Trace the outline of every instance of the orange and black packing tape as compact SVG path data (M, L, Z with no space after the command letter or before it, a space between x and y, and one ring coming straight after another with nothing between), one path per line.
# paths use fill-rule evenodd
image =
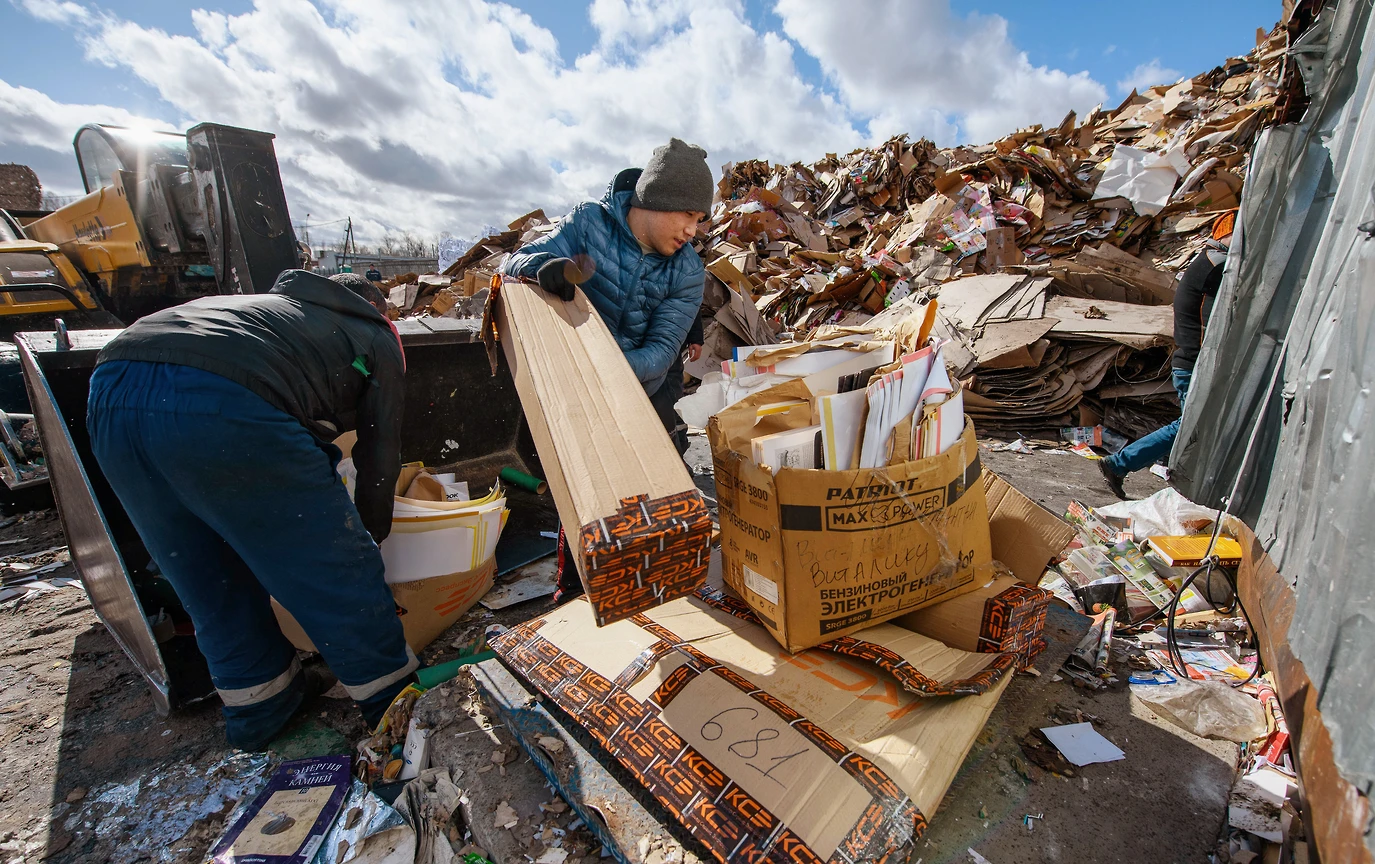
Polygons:
M707 572L712 524L705 502L698 491L690 490L655 499L643 495L621 500L621 507L613 514L580 527L579 552L588 595L599 626L626 619L642 611L694 592L702 583Z

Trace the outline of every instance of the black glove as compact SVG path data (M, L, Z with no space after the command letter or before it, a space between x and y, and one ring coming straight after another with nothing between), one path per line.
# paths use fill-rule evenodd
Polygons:
M573 260L568 258L557 258L548 261L539 267L537 274L537 281L543 289L567 302L573 300L577 284L569 280L567 274L570 270L577 273L577 266Z

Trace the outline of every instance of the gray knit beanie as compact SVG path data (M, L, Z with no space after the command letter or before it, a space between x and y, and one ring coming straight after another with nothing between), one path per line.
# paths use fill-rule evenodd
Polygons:
M631 206L656 211L695 211L710 214L715 183L712 173L706 162L706 151L673 137L668 145L656 148L638 180L630 201Z

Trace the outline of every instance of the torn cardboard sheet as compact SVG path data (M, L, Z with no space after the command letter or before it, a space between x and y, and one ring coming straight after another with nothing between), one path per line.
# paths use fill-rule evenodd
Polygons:
M1011 676L1004 676L980 696L933 699L912 694L883 669L866 661L815 650L794 656L781 653L765 630L693 598L685 598L598 630L587 602L579 599L493 639L498 655L580 725L722 862L785 856L792 861L877 860L893 851L908 856ZM971 662L969 654L942 646L928 649L917 670L930 677Z
M711 524L706 505L643 390L604 323L580 290L569 303L525 283L506 281L496 306L495 324L560 518L576 547L574 560L600 623L609 623L695 590L706 573Z

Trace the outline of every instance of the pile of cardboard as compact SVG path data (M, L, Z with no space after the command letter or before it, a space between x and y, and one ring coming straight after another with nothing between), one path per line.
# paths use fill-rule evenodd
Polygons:
M1071 113L1056 128L1028 127L989 145L945 148L899 136L878 147L787 166L755 160L724 165L716 205L696 244L706 266L704 351L684 368L691 379L706 379L746 348L817 337L832 327L875 329L936 298L941 309L936 334L952 341L944 357L967 394L968 411L984 432L1013 433L1102 424L1130 436L1144 434L1177 414L1178 404L1169 381L1174 278L1208 240L1214 219L1237 205L1255 136L1274 115L1286 34L1278 27L1244 57L1232 58L1207 73L1133 93L1114 109L1097 108L1081 120ZM475 315L462 301L486 288L506 255L554 230L544 212L536 209L473 245L440 276L402 277L390 290L396 315Z
M1133 436L1153 429L1179 409L1168 380L1174 276L1203 248L1215 217L1237 205L1254 138L1274 108L1285 34L1277 29L1248 54L1191 79L1133 94L1112 110L1097 109L1080 121L1071 113L1057 128L1030 127L989 145L938 149L928 141L895 137L879 148L826 158L813 164L775 165L759 160L726 165L719 187L720 198L701 248L709 272L706 311L713 314L702 359L687 371L699 378L732 357L735 347L770 343L758 330L728 326L754 317L739 301L751 298L767 329L801 340L826 325L863 326L874 316L936 297L943 309L937 333L961 342L966 350L947 351L952 376L963 377L972 415L991 433L1104 423ZM1021 291L1019 306L992 286ZM965 283L970 276L1003 281Z
M38 178L34 171L27 166L13 163L0 164L0 209L13 210L37 210L41 207L42 189Z

